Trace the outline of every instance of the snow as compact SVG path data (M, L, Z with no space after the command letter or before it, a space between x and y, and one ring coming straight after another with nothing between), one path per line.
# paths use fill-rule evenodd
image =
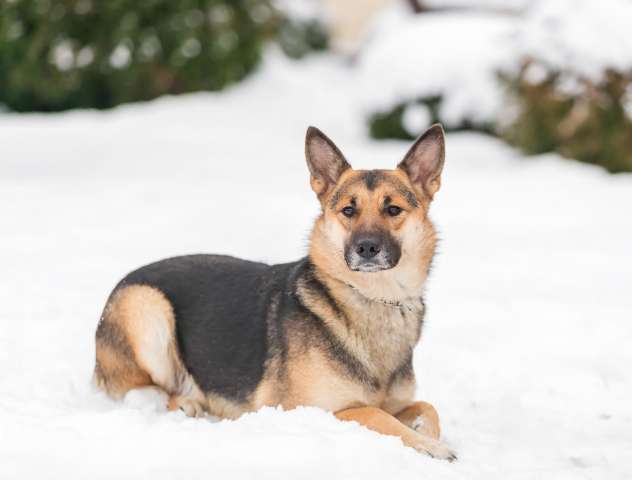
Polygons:
M315 0L273 0L274 7L283 12L291 18L296 19L309 21L315 18L322 20L326 20L326 16L322 2Z
M272 262L290 261L305 253L307 233L319 207L309 188L302 141L307 124L316 124L336 141L355 167L395 166L409 146L406 142L370 142L357 113L355 77L329 56L294 64L271 54L258 75L224 93L187 95L117 108L108 112L83 111L54 115L0 115L0 202L2 209L0 320L0 478L154 478L379 478L416 479L631 478L632 414L628 403L632 393L632 294L632 220L626 208L632 203L632 175L611 176L599 169L549 155L527 159L493 138L472 134L448 134L444 181L431 211L443 238L426 294L429 311L423 339L415 354L419 398L434 403L442 417L444 440L460 454L454 464L428 458L402 446L397 438L381 436L310 407L287 412L269 408L233 421L194 419L164 411L164 398L149 391L132 392L124 402L113 402L91 388L95 326L109 291L125 273L142 264L171 255L213 251Z
M359 57L359 95L361 104L367 113L387 111L399 103L413 101L419 98L439 95L443 97L439 115L448 126L457 126L466 120L484 123L494 121L503 101L502 90L498 87L497 72L511 61L514 50L511 38L516 32L518 20L512 16L490 13L456 12L400 17L390 13L384 21L377 23L375 39Z
M416 136L430 126L432 122L432 115L430 110L427 106L420 104L411 104L406 107L402 116L402 123L405 130L412 136Z
M424 0L422 4L435 8L456 8L479 9L490 9L504 11L515 11L517 12L526 9L533 0Z
M539 0L530 8L516 38L516 59L532 58L543 64L549 71L560 72L597 82L601 80L607 68L626 73L632 67L632 38L630 34L630 25L632 25L632 3L627 0L606 0L597 2L593 0L557 0L553 2Z
M389 111L399 104L408 104L425 97L442 96L439 116L448 127L457 128L465 122L494 126L512 114L498 74L515 76L526 61L532 62L526 77L535 83L542 81L552 73L561 72L558 89L570 95L581 95L583 81L600 82L609 69L624 73L632 70L632 3L628 0L564 0L548 1L544 0L500 2L493 0L461 0L456 2L436 0L429 5L440 7L467 7L411 16L399 1L375 21L370 43L359 55L359 100L366 114Z

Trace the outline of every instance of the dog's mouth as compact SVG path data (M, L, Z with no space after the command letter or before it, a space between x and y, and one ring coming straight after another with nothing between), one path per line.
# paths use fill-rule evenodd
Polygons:
M369 273L370 272L375 272L387 269L392 267L385 267L381 265L373 263L368 263L366 264L362 264L353 268L350 270Z
M371 261L361 260L351 257L353 258L345 258L347 264L350 270L356 272L370 273L387 270L394 268L396 264L385 259L381 259L377 261Z

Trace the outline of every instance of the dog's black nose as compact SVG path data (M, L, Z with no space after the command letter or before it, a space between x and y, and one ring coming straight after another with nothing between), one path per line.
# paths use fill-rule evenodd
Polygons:
M381 247L379 243L373 240L369 239L364 239L357 242L356 247L356 253L363 258L368 259L375 257L380 251Z

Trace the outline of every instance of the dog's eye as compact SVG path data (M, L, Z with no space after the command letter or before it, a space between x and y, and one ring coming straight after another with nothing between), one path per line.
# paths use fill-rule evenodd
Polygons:
M401 212L402 210L403 209L397 206L392 205L387 207L387 212L390 216L394 217L399 215Z
M353 216L355 214L355 210L354 207L350 206L347 206L342 209L343 216L344 215L349 218Z

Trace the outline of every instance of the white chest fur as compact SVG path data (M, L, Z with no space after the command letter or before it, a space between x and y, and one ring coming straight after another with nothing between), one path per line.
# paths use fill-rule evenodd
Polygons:
M387 381L390 376L408 360L415 345L419 338L423 306L421 299L410 299L406 302L393 302L369 300L356 293L351 304L353 318L348 327L347 346L381 383Z

